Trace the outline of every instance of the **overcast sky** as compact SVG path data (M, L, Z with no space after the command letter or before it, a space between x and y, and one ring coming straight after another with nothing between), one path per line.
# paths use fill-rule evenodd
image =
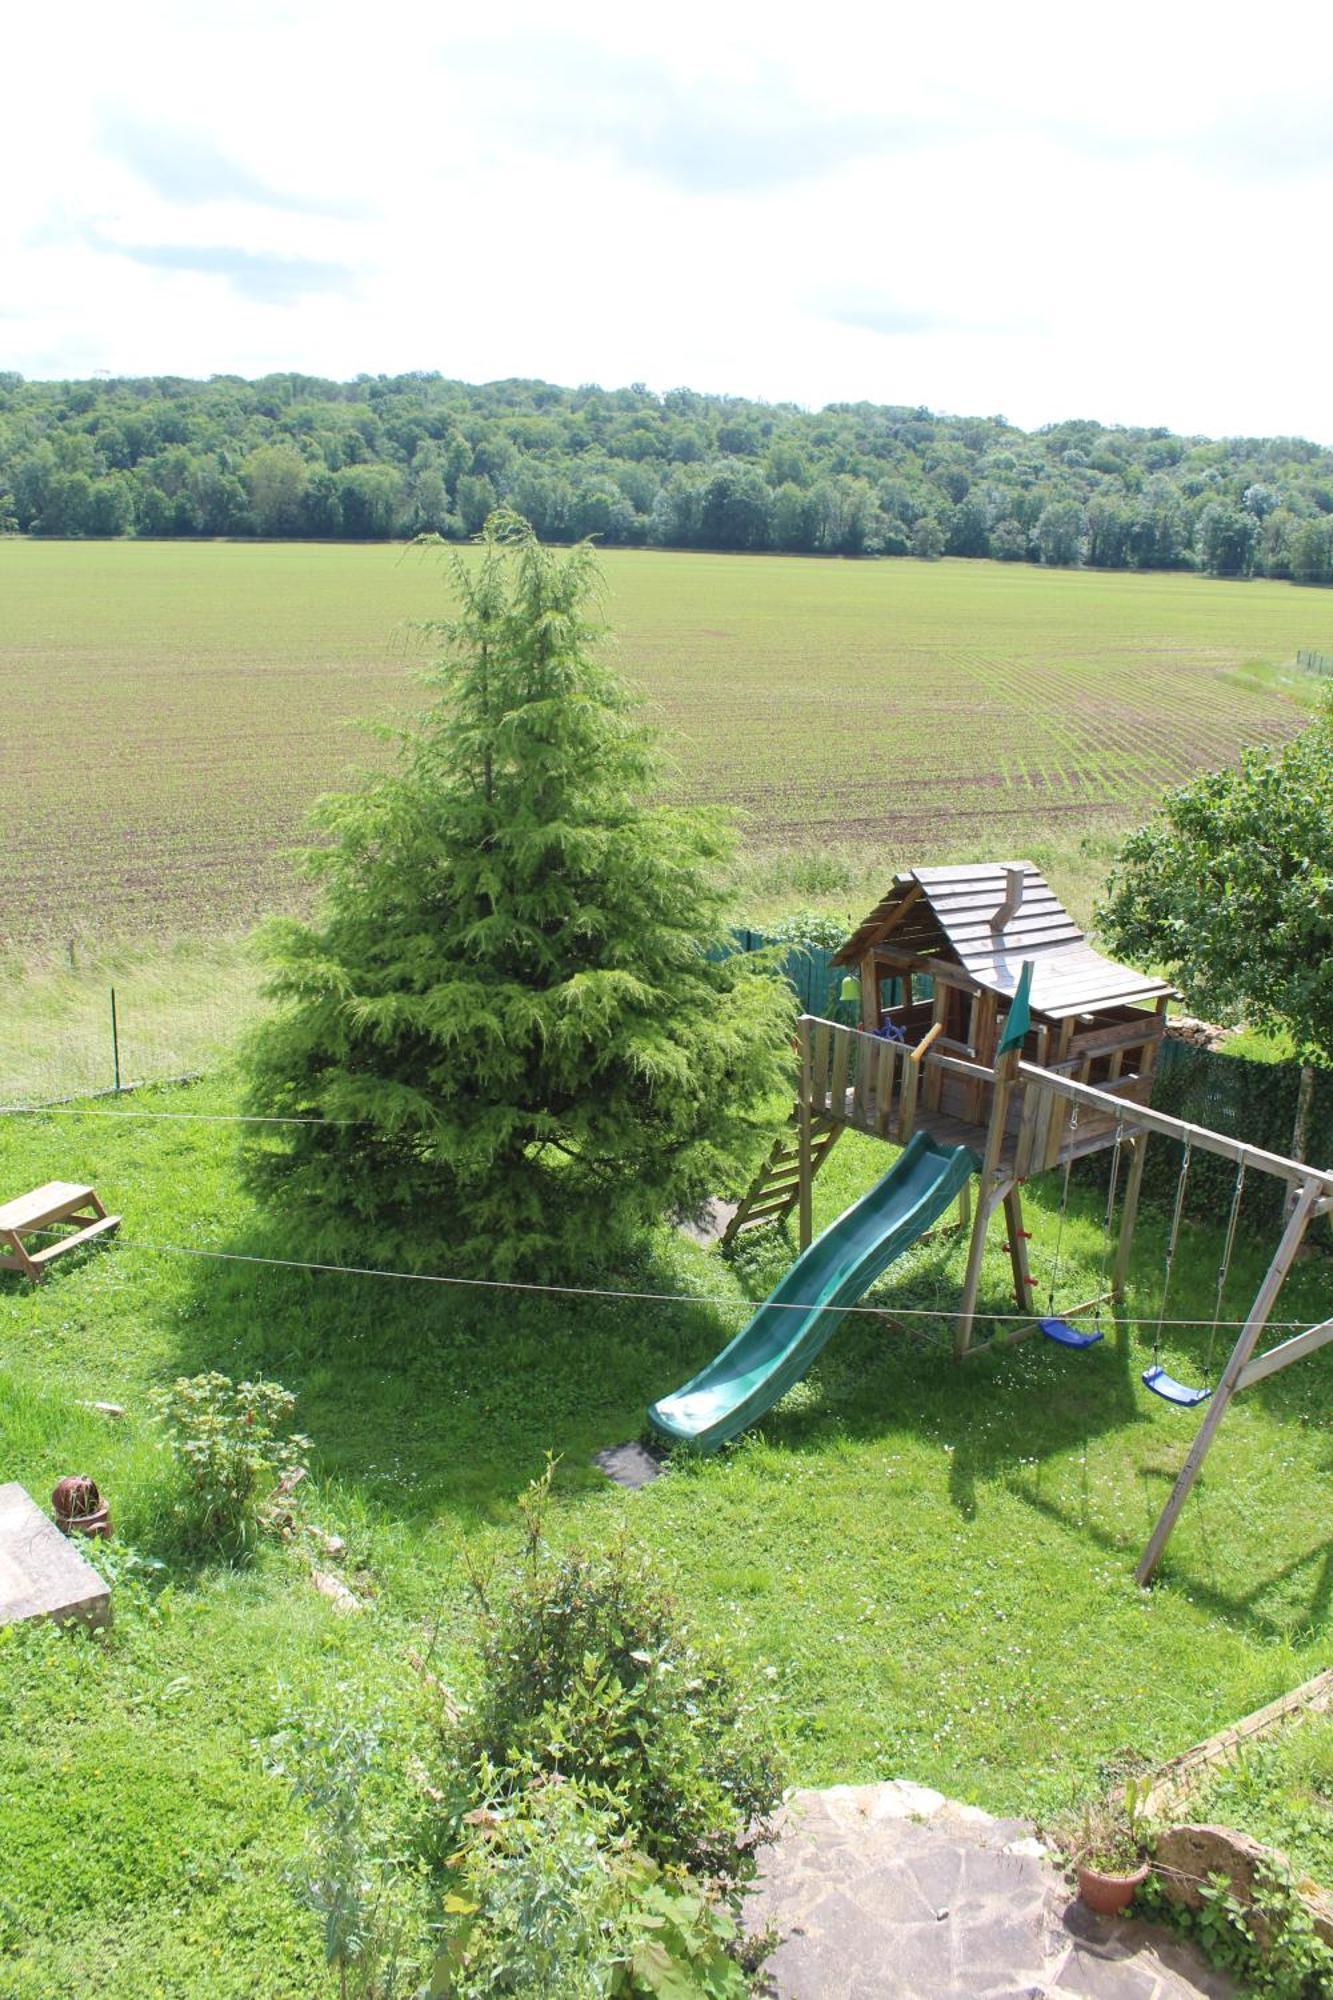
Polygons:
M435 370L472 381L511 376L723 391L806 404L865 398L1038 424L1076 415L1216 434L1298 433L1332 444L1333 11L1325 4L1121 4L749 5L695 0L380 6L80 0L10 11L4 37L7 160L0 203L0 363L30 376Z

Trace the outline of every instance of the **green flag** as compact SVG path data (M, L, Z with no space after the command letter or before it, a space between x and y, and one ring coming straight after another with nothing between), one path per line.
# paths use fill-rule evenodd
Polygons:
M1017 987L1009 1009L1003 1033L999 1043L998 1053L1002 1054L1016 1046L1021 1046L1030 1026L1030 1011L1029 998L1033 967L1031 961L1024 961Z

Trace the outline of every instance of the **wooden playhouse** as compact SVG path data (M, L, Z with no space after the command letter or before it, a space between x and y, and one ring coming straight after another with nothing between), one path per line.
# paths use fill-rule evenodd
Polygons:
M800 1023L801 1077L794 1137L781 1139L729 1224L728 1237L798 1209L802 1248L810 1241L810 1184L842 1132L851 1128L900 1145L920 1130L941 1145L966 1145L983 1157L989 1145L1015 1211L1020 1181L1115 1143L1120 1119L1105 1097L1147 1106L1171 988L1164 982L1111 962L1094 949L1031 861L913 869L897 877L890 890L834 957L859 995L860 1029L809 1016ZM1026 1090L1011 1078L996 1125L996 1054L1026 963L1030 1020L1020 1049L1023 1063L1098 1089L1103 1101L1070 1112L1061 1098ZM1016 1293L1026 1307L1030 1280L1015 1266Z

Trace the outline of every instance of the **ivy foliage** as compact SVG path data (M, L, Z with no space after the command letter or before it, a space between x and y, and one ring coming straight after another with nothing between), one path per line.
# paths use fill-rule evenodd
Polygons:
M1194 1007L1211 1018L1290 1033L1304 1061L1333 1065L1333 710L1326 708L1313 725L1281 748L1245 752L1238 768L1203 774L1167 796L1155 819L1131 835L1121 852L1097 921L1109 947L1136 962L1163 966Z
M250 1051L251 1111L308 1121L251 1150L251 1175L285 1204L374 1227L378 1243L501 1277L572 1275L627 1252L645 1226L742 1176L761 1144L772 1094L785 1088L792 998L762 957L727 953L723 869L733 839L725 817L651 802L663 778L657 752L629 691L596 650L597 567L589 546L553 554L518 516L499 511L488 520L476 560L452 559L458 618L435 628L445 644L428 712L402 736L394 769L320 808L328 842L308 858L323 895L315 922L282 922L269 929L270 991L279 1008Z

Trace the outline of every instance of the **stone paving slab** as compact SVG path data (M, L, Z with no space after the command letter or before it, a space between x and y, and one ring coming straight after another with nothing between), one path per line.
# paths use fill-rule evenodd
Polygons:
M631 1442L601 1449L594 1453L592 1461L610 1480L629 1490L638 1490L658 1479L662 1469L658 1460L638 1441Z
M739 1203L726 1201L719 1197L714 1197L705 1202L696 1214L683 1220L677 1225L680 1233L705 1249L720 1240L739 1207Z
M756 1932L771 1923L782 1939L765 1966L774 2000L1199 2000L1232 2000L1239 1990L1171 1934L1134 1918L1102 1920L1085 1911L1026 1822L997 1819L920 1785L897 1782L794 1793L783 1811L773 1842L760 1852L760 1877L750 1899L747 1921Z
M0 1626L39 1618L62 1622L78 1619L96 1627L110 1622L110 1588L18 1482L0 1484Z

